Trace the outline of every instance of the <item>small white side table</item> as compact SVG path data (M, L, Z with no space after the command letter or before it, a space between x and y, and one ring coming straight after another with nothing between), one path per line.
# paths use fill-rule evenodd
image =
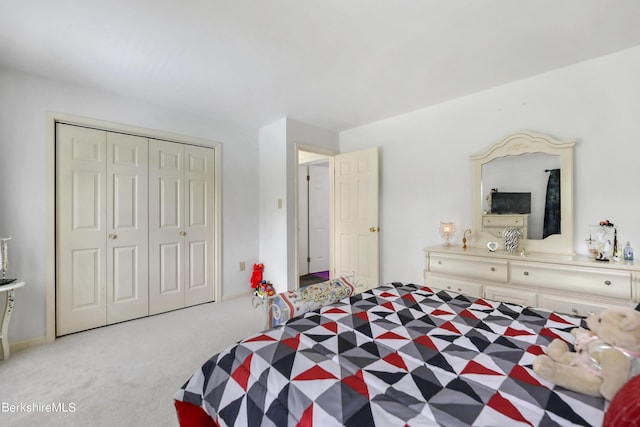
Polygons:
M0 293L4 293L6 298L5 305L5 311L2 319L0 333L0 338L2 346L2 353L3 357L1 360L9 359L10 355L10 349L8 339L8 329L15 298L15 289L19 288L25 285L25 281L16 281L0 287Z

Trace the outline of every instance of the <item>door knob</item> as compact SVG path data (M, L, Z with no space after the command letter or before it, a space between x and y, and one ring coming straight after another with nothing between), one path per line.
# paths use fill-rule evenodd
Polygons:
M108 236L109 239L117 239L117 235L112 233L111 232Z
M184 231L180 231L179 234L181 236L186 236L187 233Z
M372 232L378 232L381 230L377 227L370 227L369 231Z

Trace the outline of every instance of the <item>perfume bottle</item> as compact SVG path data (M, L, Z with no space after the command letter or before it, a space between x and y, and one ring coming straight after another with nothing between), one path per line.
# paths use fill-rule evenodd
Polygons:
M623 260L634 260L633 249L630 245L630 242L628 240L623 250Z

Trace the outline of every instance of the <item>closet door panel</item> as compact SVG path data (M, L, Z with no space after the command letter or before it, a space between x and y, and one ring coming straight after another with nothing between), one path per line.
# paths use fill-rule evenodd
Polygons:
M169 295L181 292L182 288L182 258L181 254L182 250L182 243L168 243L160 245L160 256L159 271L160 295L169 297Z
M183 215L184 205L184 145L158 140L150 140L149 149L149 271L149 307L150 315L184 307L184 219Z
M109 303L117 306L135 301L140 300L140 281L138 280L139 260L138 246L120 246L112 249L112 276L115 278L113 288L107 292L111 295ZM108 319L112 319L107 323L112 323L114 313L108 311Z
M72 271L70 284L71 286L70 301L71 310L76 312L80 311L101 310L98 319L101 325L103 320L102 309L103 304L102 291L103 282L100 277L101 269L100 267L102 251L97 248L88 248L86 249L76 249L72 251L71 260L71 267Z
M105 280L106 246L105 236L106 224L106 196L105 192L106 172L106 132L97 130L61 124L56 124L56 204L57 252L56 329L57 335L63 335L104 325L106 321L106 284Z
M145 316L149 314L148 289L148 142L146 138L116 133L107 133L107 226L107 323L113 323Z
M189 286L189 290L193 291L194 289L207 286L207 275L208 271L207 260L207 242L195 241L190 241L189 248L188 258L190 262L189 265L189 276L188 280Z
M185 297L185 305L188 306L213 301L214 297L213 276L213 226L214 200L213 196L214 182L214 150L209 148L185 145L185 191L187 198L185 203L187 223L185 229L185 244L188 249L185 255L187 270Z

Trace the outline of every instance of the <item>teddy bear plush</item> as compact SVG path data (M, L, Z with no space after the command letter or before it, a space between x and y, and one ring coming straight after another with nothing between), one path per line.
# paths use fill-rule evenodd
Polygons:
M587 318L586 323L589 330L577 328L571 331L575 338L574 351L570 350L566 342L560 339L555 339L549 344L546 355L539 355L533 362L533 371L542 378L570 390L611 400L621 387L634 376L640 374L640 312L629 308L608 308L602 312Z

